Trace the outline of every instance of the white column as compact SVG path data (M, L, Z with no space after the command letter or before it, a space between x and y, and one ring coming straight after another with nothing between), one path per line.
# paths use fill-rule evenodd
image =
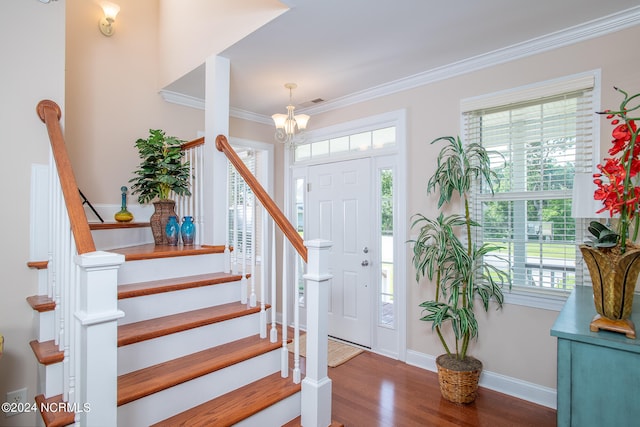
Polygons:
M329 289L331 276L328 269L329 253L333 243L325 240L313 240L304 243L308 250L307 272L304 276L306 281L307 311L307 337L306 378L302 381L301 412L301 424L305 427L328 427L331 423L331 405L332 387L331 380L327 377L328 324Z
M218 245L223 244L227 240L226 217L228 213L228 207L224 205L224 195L227 190L227 179L226 156L215 148L215 139L218 134L222 134L229 138L229 111L230 61L220 56L212 56L206 59L205 86L205 145L203 150L204 160L203 180L202 185L206 192L203 197L203 206L204 228L202 236L202 243Z
M110 425L115 426L117 422L117 319L125 314L117 308L117 274L119 266L125 261L123 255L99 251L76 256L76 263L80 270L80 288L78 306L75 316L78 322L79 342L76 372L78 388L76 396L76 407L79 411L80 425L85 426Z

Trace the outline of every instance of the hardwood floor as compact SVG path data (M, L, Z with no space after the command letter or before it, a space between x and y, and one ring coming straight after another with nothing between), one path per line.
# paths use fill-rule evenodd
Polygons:
M455 404L441 398L436 373L410 366L404 363L369 352L364 352L348 362L335 368L329 368L329 376L332 380L333 396L332 418L348 427L470 426L506 427L535 426L535 427L556 426L556 411L490 390L482 388L475 402L467 405Z

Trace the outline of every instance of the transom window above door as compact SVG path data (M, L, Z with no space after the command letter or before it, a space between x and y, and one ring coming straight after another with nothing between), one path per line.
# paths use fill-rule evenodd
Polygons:
M308 143L295 146L294 151L294 161L298 162L312 160L316 160L320 158L342 157L353 154L355 152L363 152L373 150L378 150L396 146L396 126L390 126L378 129L370 130L358 133L319 140Z

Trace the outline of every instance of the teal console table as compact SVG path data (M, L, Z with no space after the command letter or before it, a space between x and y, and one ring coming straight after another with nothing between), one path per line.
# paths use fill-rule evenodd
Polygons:
M557 427L573 426L577 427L634 426L640 425L640 339L627 339L624 334L605 331L590 332L589 325L595 313L592 288L579 286L571 294L551 330L551 335L557 337ZM635 295L632 319L637 328L640 328L640 295Z

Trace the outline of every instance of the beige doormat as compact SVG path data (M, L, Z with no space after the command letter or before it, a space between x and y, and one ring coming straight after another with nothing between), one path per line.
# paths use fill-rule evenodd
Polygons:
M363 350L348 344L328 338L328 367L336 367L344 363L362 353ZM300 334L300 355L305 358L306 355L306 334ZM288 344L288 350L293 353L294 351L294 341Z

